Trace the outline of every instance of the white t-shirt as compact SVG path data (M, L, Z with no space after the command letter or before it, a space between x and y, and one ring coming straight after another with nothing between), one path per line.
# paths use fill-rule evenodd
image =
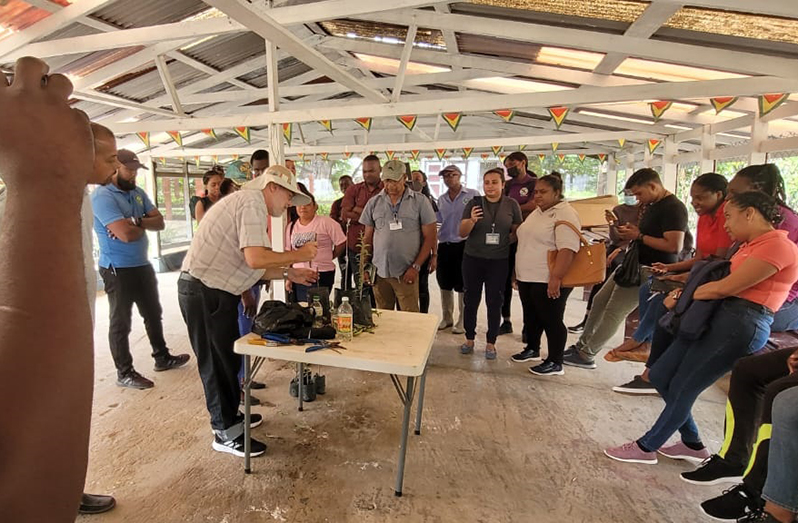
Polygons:
M578 252L580 247L579 237L571 228L565 225L561 225L555 228L555 221L567 221L573 224L577 229L581 229L578 213L564 200L545 211L536 208L517 229L518 245L516 260L516 277L518 281L533 283L548 283L550 274L547 260L549 251L567 249Z

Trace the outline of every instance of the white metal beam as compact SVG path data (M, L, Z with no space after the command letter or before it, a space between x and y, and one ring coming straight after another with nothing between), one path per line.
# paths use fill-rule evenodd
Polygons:
M793 0L772 0L753 2L750 0L690 0L689 5L721 10L777 16L789 18L798 18L798 4ZM650 0L654 3L659 3L666 4L670 3L683 4L685 0Z
M336 81L350 88L368 100L374 103L382 103L387 102L386 97L366 85L360 80L340 68L318 51L308 45L284 27L273 18L264 12L256 10L249 5L240 3L236 0L206 0L207 3L248 27L254 32L263 38L273 43L299 60Z
M683 6L677 2L669 3L660 3L651 3L635 22L634 21L625 32L623 36L642 38L646 39L653 35L665 22ZM603 74L612 74L621 64L626 59L628 55L622 53L610 52L604 56L602 60L594 70L594 73Z
M184 111L176 90L173 80L169 71L168 65L162 55L155 58L155 63L160 77L166 91L171 101L172 107L174 112L182 116L186 114Z
M123 98L105 93L101 93L93 90L77 92L72 94L72 98L88 101L95 103L128 109L139 110L145 110L152 113L171 118L177 117L175 113L164 109L156 108L149 108L139 103L127 100Z
M729 71L798 78L798 68L795 60L772 56L765 59L759 54L712 48L703 46L660 41L602 33L594 31L567 28L466 15L452 14L441 15L432 11L413 10L387 14L375 13L354 17L358 19L405 25L417 24L421 27L435 27L469 33L526 42L603 52L618 52L638 57Z
M415 25L411 25L407 31L405 44L402 53L398 70L396 75L392 93L391 100L394 103L399 102L407 68L407 65L411 55L418 27Z

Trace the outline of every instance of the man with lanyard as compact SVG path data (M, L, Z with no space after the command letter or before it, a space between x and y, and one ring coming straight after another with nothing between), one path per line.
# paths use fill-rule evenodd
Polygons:
M406 174L405 164L396 160L386 162L382 169L382 180L386 188L367 203L360 217L360 223L365 226L365 243L371 247L373 262L377 269L377 276L374 288L377 308L393 310L398 304L401 311L419 312L419 299L418 286L419 272L434 248L437 234L435 213L429 200L425 195L407 188L405 184Z
M351 186L347 190L343 198L341 217L342 221L348 221L349 224L345 231L347 235L347 274L342 277L343 282L348 286L349 274L354 274L355 285L359 285L359 271L355 270L359 262L359 252L360 234L366 230L360 222L361 215L368 201L379 193L383 188L383 184L380 179L381 167L379 158L374 155L370 155L363 159L362 168L364 181Z
M533 197L535 185L537 178L535 173L527 170L528 160L524 152L516 151L507 156L504 161L504 165L510 178L507 182L505 188L505 195L517 201L521 209L524 220L536 207ZM513 333L511 318L511 306L513 293L512 280L514 274L517 245L514 237L510 246L509 267L508 277L506 282L502 312L503 321L499 330L499 335Z
M138 169L144 167L132 151L121 149L117 154L120 166L110 183L97 188L92 194L92 204L94 215L94 229L97 236L100 250L99 269L108 298L110 311L109 344L118 375L117 386L141 389L153 388L154 383L134 370L128 337L131 329L132 306L135 302L142 317L152 349L156 372L182 367L190 358L188 354L170 355L163 335L162 310L159 299L155 272L148 259L148 245L147 230L159 231L164 229L164 218L151 202L145 192L135 184Z
M281 217L289 205L307 205L311 200L298 189L295 175L284 166L275 165L268 168L259 176L244 185L241 190L220 200L202 221L184 260L178 282L179 305L187 328L191 345L196 357L214 435L213 450L244 457L244 438L243 415L238 411L241 386L238 377L242 357L234 353L234 343L240 336L238 322L238 304L242 293L261 280L287 279L306 286L316 280L316 272L310 269L287 268L293 263L313 260L317 252L316 242L309 242L299 249L285 252L272 252L268 229L268 217ZM252 438L251 443L251 456L258 456L266 452L266 445ZM262 416L256 414L251 417L253 427L262 423Z
M462 262L466 238L459 236L459 228L464 209L470 200L480 194L476 190L462 187L461 182L462 173L456 165L448 165L439 174L443 179L448 191L439 196L437 220L440 225L438 236L438 260L436 276L440 288L442 309L442 319L438 329L441 330L452 327L452 334L463 334L464 293L462 271ZM458 297L459 315L455 325L454 321L454 291Z

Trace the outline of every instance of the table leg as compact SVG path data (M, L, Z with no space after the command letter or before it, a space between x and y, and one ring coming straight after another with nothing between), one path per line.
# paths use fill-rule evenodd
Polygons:
M251 473L250 461L251 459L251 430L250 426L251 410L251 383L252 379L251 370L251 355L244 355L244 361L245 365L244 384L244 430L245 470L246 475Z
M404 410L402 425L401 439L395 490L395 496L400 497L402 496L403 481L407 446L408 433L412 406L413 392L415 381L415 377L407 377L407 382L405 392L405 398L403 398Z
M423 406L425 393L426 375L426 367L420 379L418 394L418 403L415 424L415 435L421 435L421 427Z
M303 411L303 395L304 367L304 363L298 363L298 411Z

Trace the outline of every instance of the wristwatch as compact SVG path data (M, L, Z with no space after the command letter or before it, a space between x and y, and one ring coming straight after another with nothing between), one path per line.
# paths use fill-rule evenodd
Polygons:
M288 274L289 270L288 268L284 268L283 271L283 278L284 280L288 280L289 279Z
M420 272L421 268L418 264L414 263L410 266L418 272Z
M141 225L141 218L131 217L130 220L133 225L136 226L140 227Z

